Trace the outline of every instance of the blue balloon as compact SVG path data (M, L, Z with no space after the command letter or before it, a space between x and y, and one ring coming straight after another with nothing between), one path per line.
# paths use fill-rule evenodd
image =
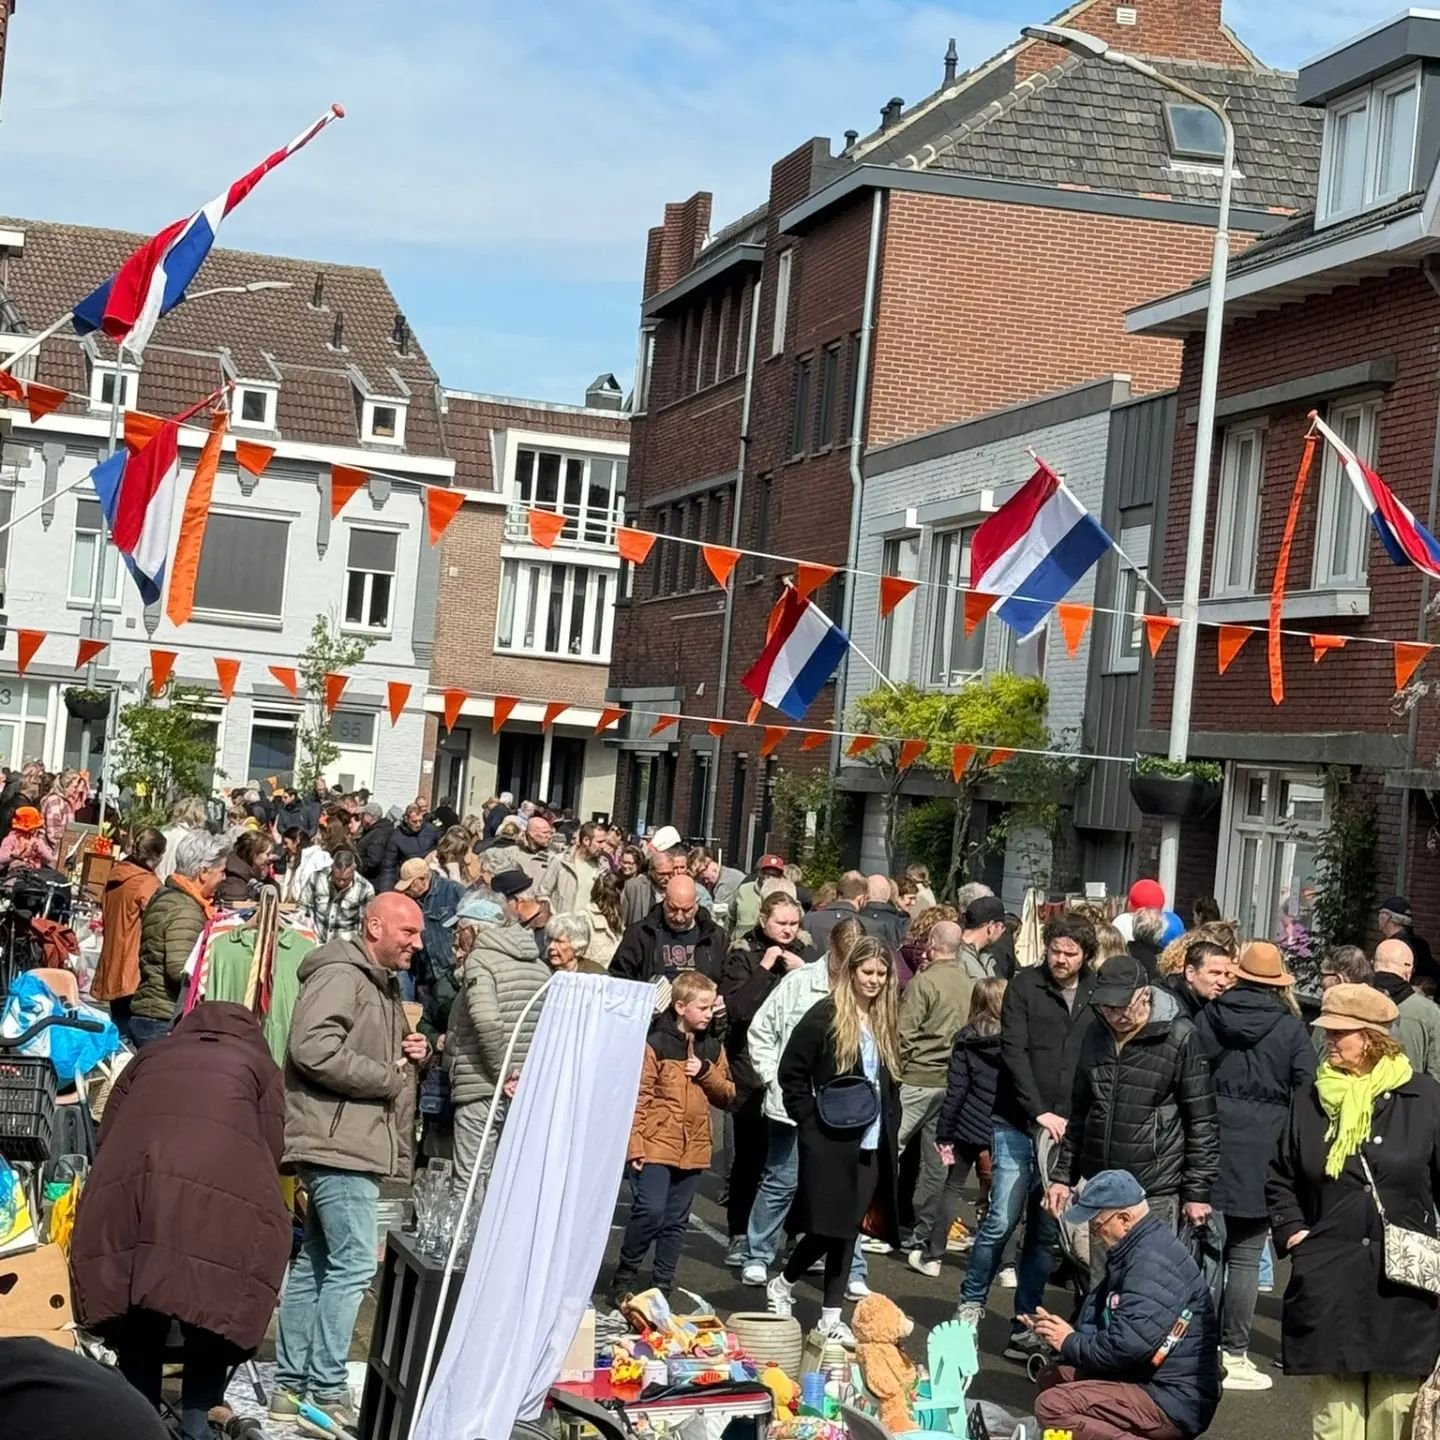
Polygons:
M1161 938L1161 947L1167 946L1184 932L1185 926L1180 916L1172 910L1165 910L1163 913L1165 925Z

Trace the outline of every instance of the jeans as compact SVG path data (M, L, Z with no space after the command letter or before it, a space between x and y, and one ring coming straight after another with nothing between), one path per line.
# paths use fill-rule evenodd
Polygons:
M230 1370L245 1354L218 1335L196 1326L182 1323L183 1359L180 1406L181 1432L186 1440L209 1440L208 1412L222 1403ZM106 1336L116 1352L117 1368L129 1384L158 1412L162 1395L162 1380L171 1321L170 1316L135 1307L119 1322L107 1328Z
M1257 1301L1261 1260L1269 1232L1267 1218L1245 1218L1211 1213L1210 1228L1216 1232L1212 1244L1222 1257L1220 1266L1205 1268L1216 1310L1221 1319L1221 1349L1227 1353L1237 1355L1248 1351Z
M653 1278L656 1286L667 1291L674 1283L690 1215L702 1172L660 1164L645 1164L638 1170L630 1170L632 1202L628 1221L621 1241L617 1279L637 1275L652 1242L654 1246Z
M963 1187L982 1153L973 1146L955 1143L955 1163L949 1167L943 1189L939 1197L938 1210L924 1247L926 1260L941 1260L947 1252L950 1231L960 1212Z
M171 1032L171 1023L167 1020L160 1020L132 1014L129 1020L128 1035L131 1045L137 1050L154 1041L163 1038Z
M1275 1264L1274 1253L1271 1241L1267 1238L1261 1256L1259 1267L1259 1285L1273 1287L1275 1276Z
M349 1398L346 1364L354 1327L365 1291L377 1270L377 1225L380 1179L376 1176L302 1164L297 1171L310 1199L302 1250L292 1265L278 1315L276 1384L295 1394L326 1402Z
M1034 1141L1020 1131L996 1119L992 1139L992 1184L989 1205L973 1246L960 1297L962 1304L985 1304L1008 1242L1024 1216L1025 1234L1018 1265L1018 1285L1013 1306L1016 1315L1033 1313L1043 1298L1052 1267L1058 1236L1055 1220L1043 1209Z
M946 1170L935 1151L936 1126L945 1095L944 1087L933 1088L902 1084L900 1090L902 1110L898 1138L899 1150L903 1153L914 1136L919 1133L920 1165L913 1200L915 1245L924 1245L928 1239L940 1201L940 1195L946 1180Z

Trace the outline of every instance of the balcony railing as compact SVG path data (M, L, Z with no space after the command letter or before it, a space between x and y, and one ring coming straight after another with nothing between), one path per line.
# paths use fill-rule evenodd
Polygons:
M509 544L526 544L530 542L528 514L531 507L566 516L565 524L556 544L569 549L609 549L614 547L616 528L623 523L623 517L607 509L566 506L531 506L516 500L506 507L504 539Z

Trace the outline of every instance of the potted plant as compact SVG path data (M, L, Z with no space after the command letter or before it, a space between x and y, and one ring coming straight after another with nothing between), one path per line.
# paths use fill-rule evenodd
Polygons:
M107 690L95 689L83 687L67 687L64 692L64 700L68 713L83 721L101 721L107 718L111 702L111 692Z
M1178 819L1200 818L1207 814L1220 799L1223 780L1223 767L1218 763L1200 760L1173 761L1161 756L1143 755L1135 759L1130 780L1132 797L1143 814Z

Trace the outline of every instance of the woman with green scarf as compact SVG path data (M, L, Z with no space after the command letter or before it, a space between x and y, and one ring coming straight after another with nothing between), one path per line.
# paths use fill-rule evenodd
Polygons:
M1339 984L1326 992L1318 1025L1325 1035L1326 1055L1312 1085L1297 1091L1267 1179L1266 1196L1277 1252L1292 1261L1282 1314L1282 1358L1286 1374L1313 1376L1315 1440L1405 1440L1414 1394L1440 1358L1440 1300L1423 1290L1392 1284L1384 1275L1383 1225L1360 1158L1363 1152L1390 1222L1434 1235L1440 1182L1440 1084L1414 1071L1390 1030L1398 1012L1389 998L1367 985Z

